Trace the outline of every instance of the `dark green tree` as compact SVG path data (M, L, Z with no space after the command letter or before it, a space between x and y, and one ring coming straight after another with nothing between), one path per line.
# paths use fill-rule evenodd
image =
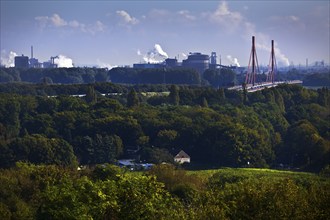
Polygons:
M206 98L204 97L203 96L201 106L207 108L208 108L208 102Z
M247 104L248 100L247 87L246 83L242 83L243 95L243 103L246 104Z
M180 101L179 90L178 86L174 85L172 85L170 89L169 100L170 104L175 105L179 105Z
M123 147L121 139L118 136L114 135L110 136L108 135L102 136L97 134L93 143L94 147L94 163L98 164L107 163L114 163L117 158L121 155L123 151Z
M158 164L165 162L166 163L173 163L174 158L173 157L169 152L167 149L154 147L146 147L148 148L144 148L142 152L141 159L148 162Z
M329 141L324 140L319 134L317 130L308 120L302 120L295 123L289 127L285 139L285 145L286 147L282 149L284 154L286 155L286 162L295 166L305 168L313 168L320 169L319 165L324 165L324 160L328 154L330 149L329 145ZM325 160L329 163L329 158Z
M97 102L97 96L95 90L93 86L89 86L87 89L86 96L85 98L88 103L92 103L92 104Z
M127 97L127 107L129 107L130 108L139 106L140 102L139 104L139 99L137 94L134 88L132 89L131 89Z
M55 164L65 166L70 166L75 167L77 164L76 158L73 152L73 148L69 143L62 139L56 138L47 138L43 136L38 134L32 135L27 135L22 138L19 138L9 144L9 149L13 152L14 162L20 161L24 161L29 162L36 164Z

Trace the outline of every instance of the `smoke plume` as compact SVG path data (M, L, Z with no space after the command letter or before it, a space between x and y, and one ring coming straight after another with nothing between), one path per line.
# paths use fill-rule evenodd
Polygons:
M185 53L181 53L182 57L185 59L188 57Z
M58 55L58 58L55 59L54 62L59 68L69 68L73 67L73 63L71 58L69 58L64 55Z
M110 70L110 69L118 67L119 66L114 66L110 64L102 62L100 59L97 59L97 66L100 68L106 68Z
M233 58L231 55L227 55L226 58L232 63L230 64L238 67L240 67L240 65L237 58Z
M168 59L168 55L165 51L164 52L162 48L159 44L155 44L153 49L149 50L146 54L143 55L143 60L147 63L159 63L163 62L167 57ZM137 54L142 56L142 54L140 50L139 51L138 49Z
M0 64L1 66L10 67L14 67L15 63L14 65L15 56L17 56L17 53L16 53L12 51L9 52L9 54L5 54L7 53L3 50L2 52L1 50Z
M289 66L290 64L289 60L286 56L286 55L281 52L279 48L275 47L275 55L279 61L279 64L282 64L284 66Z
M278 62L278 65L281 66L289 66L290 64L289 60L286 55L281 52L281 51L277 46L276 42L275 41L275 46L274 51L275 49L275 56ZM256 48L259 49L269 52L271 51L271 48L263 41L260 43L256 43Z
M163 51L163 50L159 44L155 44L154 49L160 56L162 56L166 58L168 58L168 57L167 53Z

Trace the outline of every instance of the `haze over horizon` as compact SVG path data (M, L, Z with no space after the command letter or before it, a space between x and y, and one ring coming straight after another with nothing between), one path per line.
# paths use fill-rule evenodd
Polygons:
M201 52L209 55L213 51L221 56L223 65L239 64L247 67L251 48L251 36L256 36L256 46L259 64L268 65L271 39L275 41L275 53L278 65L286 66L293 63L305 65L307 57L310 63L323 60L328 64L330 59L329 43L330 19L330 1L77 1L13 1L1 0L1 18L0 39L1 65L8 65L15 54L30 56L30 46L34 45L34 57L46 62L52 56L60 55L65 59L71 59L76 66L96 65L100 67L109 67L127 65L142 62L156 62L168 57L177 57L181 61L190 52Z

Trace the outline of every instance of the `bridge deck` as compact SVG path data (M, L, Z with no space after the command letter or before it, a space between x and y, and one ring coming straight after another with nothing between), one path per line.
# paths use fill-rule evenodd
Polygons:
M275 87L281 84L302 84L302 81L300 80L294 80L290 81L279 81L272 83L266 82L268 83L263 83L255 84L254 86L251 84L246 84L247 92L254 92L259 91L263 89L268 88ZM234 90L241 91L243 90L243 87L240 85L241 86L235 86L227 88L230 90Z

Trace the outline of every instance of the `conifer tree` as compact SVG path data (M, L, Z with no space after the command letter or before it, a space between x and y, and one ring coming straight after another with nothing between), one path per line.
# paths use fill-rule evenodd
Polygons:
M128 108L139 106L139 99L136 92L134 88L133 88L129 93L127 97L127 107L130 107Z
M171 104L175 105L179 105L180 99L179 94L179 90L177 86L176 85L172 85L170 89L169 99L170 103Z

